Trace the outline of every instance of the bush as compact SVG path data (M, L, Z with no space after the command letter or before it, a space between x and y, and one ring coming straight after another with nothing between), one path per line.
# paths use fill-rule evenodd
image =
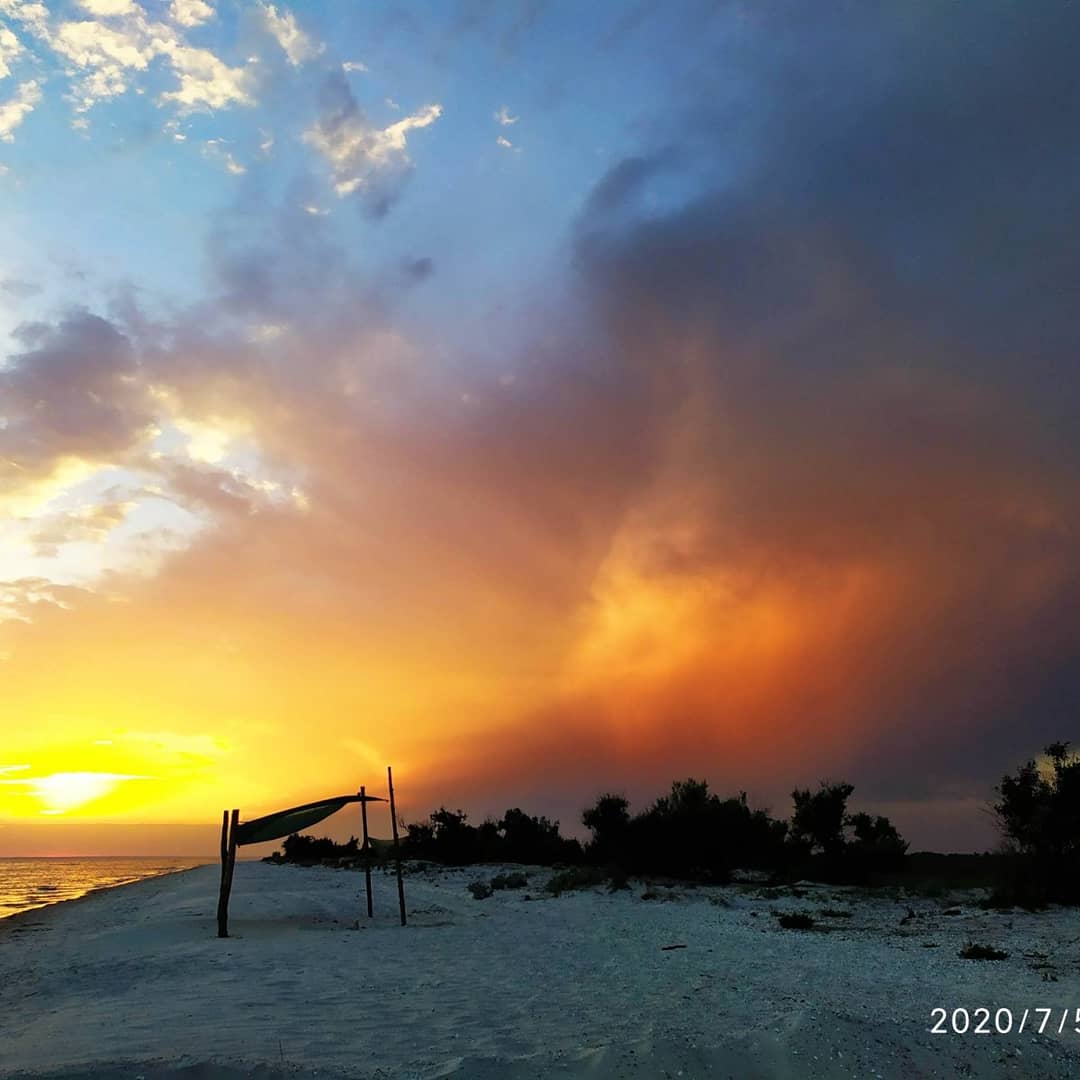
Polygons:
M873 875L897 871L903 868L908 846L888 818L861 812L849 815L846 802L855 790L850 783L831 783L822 781L817 792L799 788L792 792L794 807L789 835L792 851L802 875L834 883L863 884Z
M546 883L545 890L556 896L561 895L566 892L598 885L603 883L607 877L605 871L592 867L582 866L567 869L556 874Z
M780 926L786 929L808 930L813 929L815 925L815 921L808 913L802 912L788 913L779 915L778 920Z
M627 874L620 867L615 867L609 871L608 891L612 892L629 889L630 885Z
M593 834L584 854L593 864L617 866L623 874L658 874L690 881L727 883L734 867L771 867L783 860L786 824L772 819L765 811L749 809L745 793L724 800L709 791L707 782L691 779L673 782L669 793L657 799L649 808L631 818L626 798L607 793L582 814L582 822Z
M491 884L483 881L477 881L468 885L468 889L474 899L480 900L490 898L493 894L493 888Z
M517 872L518 873L500 874L492 878L490 883L492 889L497 891L502 890L519 889L525 887L528 883L527 875L523 873Z
M996 961L1004 960L1008 957L1008 953L990 946L970 943L958 952L958 956L965 959Z
M561 837L558 823L543 817L531 817L518 808L508 809L501 820L486 820L478 826L469 825L465 811L442 808L429 815L428 822L410 825L403 846L405 856L426 858L449 865L462 865L484 862L517 862L543 865L580 862L584 856L578 840Z
M351 837L347 843L339 844L328 838L317 838L305 835L291 834L282 843L284 855L282 862L316 863L324 859L331 859L355 857L359 855L359 843L356 837Z

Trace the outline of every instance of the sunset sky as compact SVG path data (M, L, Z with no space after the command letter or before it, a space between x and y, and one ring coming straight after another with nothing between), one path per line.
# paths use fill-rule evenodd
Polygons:
M392 763L406 819L446 802L479 818L515 804L574 826L600 790L621 790L639 805L681 776L698 775L787 817L792 786L850 779L858 805L889 814L916 848L980 849L996 843L985 805L999 776L1055 738L1080 737L1080 318L1080 85L1075 76L1080 4L694 0L243 3L205 0L0 0L0 853L211 850L222 807L240 806L245 817L367 784L381 793Z

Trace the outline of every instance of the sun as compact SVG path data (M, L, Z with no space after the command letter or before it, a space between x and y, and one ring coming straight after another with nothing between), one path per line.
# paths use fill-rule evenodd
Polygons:
M142 778L140 777L110 772L67 771L38 776L31 776L2 780L3 784L20 787L23 794L39 803L39 813L45 815L62 815L109 795L123 782Z

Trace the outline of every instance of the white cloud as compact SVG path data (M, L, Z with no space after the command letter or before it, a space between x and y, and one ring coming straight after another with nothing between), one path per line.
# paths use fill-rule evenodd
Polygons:
M10 62L24 50L22 44L12 30L4 25L0 25L0 78L5 78L11 74Z
M212 110L232 105L253 105L253 75L247 68L231 68L209 50L182 45L177 41L165 42L161 51L167 55L180 81L180 89L161 94L161 102L173 101L184 112L206 109Z
M501 135L497 137L496 141L499 146L505 148L513 148L513 143L508 139Z
M261 4L266 27L285 53L290 64L296 67L320 54L325 48L298 27L294 13L287 11L279 12L273 4Z
M315 148L330 164L334 188L339 197L350 195L382 174L403 172L412 164L407 153L408 132L428 127L440 117L442 110L439 104L425 105L415 113L381 129L371 123L360 110L346 87L339 108L324 117L303 135L304 141Z
M55 51L86 74L74 84L76 108L83 112L97 101L121 95L129 88L129 72L146 70L156 51L150 35L123 28L108 27L95 20L62 23L50 43Z
M90 14L102 17L116 16L134 14L139 10L132 0L79 0L80 6Z
M493 114L493 118L502 126L509 126L517 123L520 117L511 115L507 106L503 105Z
M209 158L220 160L231 175L242 175L246 173L246 167L235 160L231 153L225 146L224 139L212 139L205 142L203 148L203 156Z
M189 29L213 18L215 14L213 6L203 0L172 0L169 12L170 18L179 25Z
M210 50L190 46L174 26L149 20L139 6L122 7L123 0L83 0L96 13L108 8L112 14L108 25L98 19L62 22L54 33L45 32L52 49L70 63L73 80L73 98L77 111L86 111L97 102L124 94L129 88L134 74L145 72L154 60L162 57L180 82L178 89L161 94L159 104L174 104L182 112L253 104L253 75L247 67L230 67Z
M19 85L15 96L0 105L0 141L13 142L13 134L40 99L41 93L38 83L33 79Z
M45 5L38 0L0 0L0 15L12 20L16 20L23 23L34 33L40 36L47 36L48 30L47 26L48 12Z
M367 65L361 61L346 61L342 63L342 68L346 73L359 72L364 73L370 71Z

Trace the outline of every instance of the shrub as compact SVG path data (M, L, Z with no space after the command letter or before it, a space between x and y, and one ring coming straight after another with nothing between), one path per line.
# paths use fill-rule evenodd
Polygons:
M887 817L861 812L850 815L847 811L847 801L854 791L853 784L822 781L817 792L799 788L792 792L794 807L789 834L789 845L804 874L835 883L864 883L871 875L903 869L908 846Z
M594 806L584 811L582 815L582 824L592 832L592 839L585 849L591 861L598 863L613 862L624 866L631 855L630 818L628 801L624 796L608 793L600 796Z
M477 881L468 885L468 889L474 898L478 900L487 899L493 895L493 888L490 883L482 881Z
M282 844L284 854L282 862L318 862L324 859L355 857L359 854L359 841L353 836L347 843L339 844L328 838L318 838L306 835L292 834L285 838Z
M793 913L786 913L779 915L778 920L780 926L786 929L808 930L813 929L815 925L815 921L808 913L802 912L797 912Z
M490 884L492 889L497 891L524 888L528 883L528 879L526 874L518 872L513 873L499 874L492 878Z
M550 878L545 887L546 891L558 896L566 892L601 884L605 881L607 876L604 871L591 867L582 866L567 869L556 874Z
M958 952L958 956L964 959L998 961L1008 958L1007 952L988 946L974 943L970 943Z
M669 793L657 799L649 808L631 818L626 798L607 793L582 814L582 822L593 833L585 855L594 864L618 866L624 873L665 875L687 881L727 883L733 868L772 866L783 859L786 824L772 819L765 811L749 809L745 792L725 800L710 792L706 781L690 779L673 782Z
M580 842L560 836L558 823L543 817L531 817L519 808L508 809L500 820L487 819L478 826L469 825L465 811L441 808L429 815L428 822L410 825L403 846L406 856L427 858L449 865L499 861L548 865L581 862L583 855Z
M608 886L609 892L612 892L629 889L630 885L627 874L620 868L616 867L609 871L609 879Z

